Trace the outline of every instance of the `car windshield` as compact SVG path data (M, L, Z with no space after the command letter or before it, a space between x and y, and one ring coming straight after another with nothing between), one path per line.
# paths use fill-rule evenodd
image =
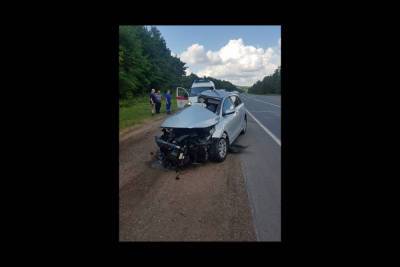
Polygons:
M195 88L191 88L190 92L190 96L193 97L193 96L197 96L204 91L214 89L211 87L193 87Z
M204 96L200 96L202 97L199 97L198 102L201 103L205 104L205 108L206 108L214 113L219 114L219 112L221 105L221 101L216 99L210 98L204 98Z

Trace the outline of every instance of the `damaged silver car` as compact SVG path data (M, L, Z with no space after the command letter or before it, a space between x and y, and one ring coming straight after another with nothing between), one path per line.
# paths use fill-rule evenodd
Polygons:
M165 167L181 167L187 164L204 162L210 159L214 161L221 162L225 160L229 147L239 135L246 133L247 123L247 116L245 110L244 104L240 99L238 93L231 93L224 90L208 90L201 93L198 98L198 102L180 111L176 114L166 119L161 126L163 135L154 137L159 148L159 158Z

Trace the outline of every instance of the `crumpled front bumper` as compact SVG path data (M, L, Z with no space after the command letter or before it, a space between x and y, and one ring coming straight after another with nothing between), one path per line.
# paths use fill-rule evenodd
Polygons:
M160 138L161 137L155 136L155 140L157 144L160 148L163 147L172 149L176 149L180 150L181 148L181 147L172 143L168 142L165 141Z
M174 143L167 142L161 139L160 137L156 136L155 135L155 140L160 149L160 150L163 154L168 160L176 162L180 161L184 159L184 153L183 148L178 145L172 144Z

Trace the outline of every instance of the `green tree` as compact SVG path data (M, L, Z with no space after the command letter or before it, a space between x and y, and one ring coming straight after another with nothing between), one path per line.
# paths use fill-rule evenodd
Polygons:
M155 88L164 91L168 89L173 89L179 86L186 88L190 88L194 80L200 78L195 74L185 75L186 65L177 57L171 55L171 51L167 47L166 43L159 30L155 27L133 26L119 26L119 51L118 55L119 65L119 92L121 100L149 93L150 88ZM242 91L228 81L216 79L212 77L204 77L214 82L217 89L225 89L229 91L237 90Z
M248 91L249 93L258 94L280 94L281 92L281 67L279 67L274 71L273 75L265 76L262 81L258 81L249 88Z
M186 68L185 63L181 62L179 58L172 56L170 51L167 47L165 41L156 27L147 28L143 26L120 26L119 31L119 90L121 98L128 98L134 96L142 95L149 92L150 88L165 89L170 88L175 85L179 85Z

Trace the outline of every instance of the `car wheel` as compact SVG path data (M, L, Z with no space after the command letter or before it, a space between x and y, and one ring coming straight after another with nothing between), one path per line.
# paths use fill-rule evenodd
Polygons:
M214 161L220 162L224 161L227 155L228 149L228 141L224 134L221 138L217 139L214 140L211 147L211 159Z
M244 127L241 132L242 135L246 133L247 127L247 118L245 115L245 120L244 118L245 123Z

